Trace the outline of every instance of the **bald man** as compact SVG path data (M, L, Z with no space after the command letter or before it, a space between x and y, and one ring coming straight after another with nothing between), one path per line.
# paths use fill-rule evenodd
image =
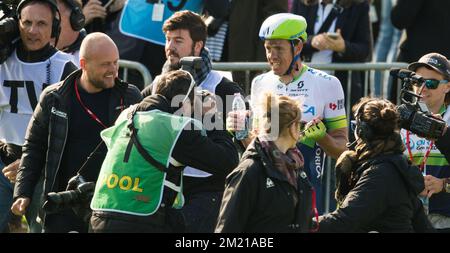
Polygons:
M112 125L122 110L142 100L139 90L134 86L117 79L119 54L116 45L107 35L100 33L93 33L86 36L81 45L80 52L80 70L74 72L63 81L48 87L44 90L28 127L21 161L14 191L14 202L11 208L12 212L18 215L23 214L29 205L34 191L41 191L43 198L37 200L40 207L46 201L48 192L58 192L76 189L77 184L68 186L68 181L73 177L79 174L86 181L96 182L106 151L105 145L101 145L100 131ZM49 201L39 213L43 224L44 232L59 232L63 233L72 231L87 232L88 225L85 214L89 211L89 198L84 199L84 195L76 195L72 202L65 205L74 208L64 208ZM45 176L42 188L35 187L42 172ZM92 152L87 164L80 171L80 168Z

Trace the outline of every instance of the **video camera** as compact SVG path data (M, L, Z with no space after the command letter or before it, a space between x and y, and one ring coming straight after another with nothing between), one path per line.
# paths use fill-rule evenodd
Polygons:
M76 215L80 216L85 222L90 218L91 211L89 206L94 193L95 186L95 182L88 182L79 174L78 174L69 180L68 185L66 191L58 192L51 192L47 194L47 199L44 204L43 207L46 213L55 213L68 208L72 208Z
M423 96L413 93L412 90L412 85L417 84L421 85L424 81L422 77L416 74L415 72L404 69L395 69L390 71L390 75L402 81L402 87L400 96L402 101L401 105L397 106L400 116L400 127L410 131L417 135L425 138L436 139L442 136L446 124L443 120L435 118L428 110L427 106L419 99Z
M0 8L4 16L0 17L0 64L4 62L9 57L11 53L14 49L14 45L17 40L19 36L19 30L17 13L16 12L17 6L21 0L0 0Z

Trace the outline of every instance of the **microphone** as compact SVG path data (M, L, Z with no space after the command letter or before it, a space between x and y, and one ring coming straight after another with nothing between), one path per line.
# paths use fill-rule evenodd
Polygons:
M409 70L403 69L393 69L390 71L390 75L394 77L396 77L402 79L411 77L415 72Z
M420 84L421 83L425 82L424 81L422 76L418 75L413 71L412 71L405 69L393 69L390 71L390 75L397 78L404 80L405 79L409 79Z

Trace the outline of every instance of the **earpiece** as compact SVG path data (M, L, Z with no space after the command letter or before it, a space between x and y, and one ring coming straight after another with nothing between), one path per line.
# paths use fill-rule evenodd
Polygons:
M70 21L71 26L74 31L80 31L85 25L85 17L80 7L73 1L75 0L64 0L69 6L71 10Z
M364 107L367 103L368 102L361 104L356 111L355 117L356 123L356 128L355 130L358 137L366 141L370 140L374 137L374 133L372 127L366 122L361 119L362 116L364 111Z

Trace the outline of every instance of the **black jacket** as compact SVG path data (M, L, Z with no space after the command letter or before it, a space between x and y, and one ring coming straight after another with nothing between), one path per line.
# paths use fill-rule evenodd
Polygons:
M55 182L63 153L64 147L67 140L67 136L70 120L68 117L70 110L70 100L69 96L74 92L74 80L81 76L81 70L74 72L63 81L59 83L46 88L43 92L28 127L23 148L23 153L17 177L17 180L14 191L14 198L23 197L32 197L37 182L44 170L44 195L52 191L56 191L55 186ZM142 98L138 89L134 86L118 80L112 90L110 101L110 118L109 122L114 122L121 110L121 98L123 98L123 106L127 107L140 101Z
M446 133L440 138L435 142L436 147L438 148L440 152L444 155L447 161L450 161L450 130L447 129Z
M369 5L367 1L362 2L364 3L356 3L347 8L343 9L342 13L338 14L336 21L336 30L341 28L341 34L345 41L345 45L346 49L344 53L333 52L332 62L364 62L370 60L372 49L372 38L369 17ZM317 16L318 4L309 6L302 3L302 1L297 1L297 5L294 8L293 12L306 18L308 26L307 29L308 39L303 48L302 55L306 60L311 59L312 54L319 51L310 45L314 35L315 23Z
M417 167L409 165L406 157L401 154L385 155L379 156L361 165L357 170L360 177L354 188L348 193L341 207L335 211L319 218L319 232L367 232L371 231L386 232L427 232L431 227L423 210L423 207L417 195L424 189L424 179Z
M226 131L209 131L207 137L202 135L200 130L188 125L181 133L173 149L172 157L177 161L185 165L192 166L223 178L238 164L238 153ZM164 191L163 202L164 203L156 213L150 216L137 216L110 212L98 211L94 211L91 220L91 230L95 232L167 232L180 231L174 227L184 225L182 220L172 220L178 215L170 215L176 212L172 209L166 207L171 205L174 197L171 190ZM137 107L137 111L148 111L157 109L164 112L174 113L177 108L170 107L170 103L162 95L152 95L145 98ZM174 178L169 173L166 177Z
M341 29L341 33L345 43L345 53L340 53L334 52L332 56L332 63L343 63L366 62L370 60L372 54L373 40L371 30L371 25L369 19L369 5L368 1L355 1L350 7L344 8L342 12L337 15L335 29ZM306 19L308 25L307 29L308 39L304 45L302 51L302 58L306 61L310 61L313 53L319 51L311 45L312 38L315 36L314 30L317 17L318 4L308 6L302 3L302 1L298 0L296 6L294 6L294 13L301 15ZM363 94L364 77L363 72L353 71L351 78L352 86L351 99L353 105ZM347 84L348 76L347 71L336 71L335 75L340 81L343 87L344 92L348 98Z
M436 52L450 58L450 17L449 13L450 7L450 1L446 0L399 0L392 10L391 15L392 24L397 28L401 30L406 28L406 40L400 46L400 52L397 60L410 63L420 60L418 59L427 53Z
M239 165L227 178L226 183L226 187L222 201L220 213L215 231L224 233L237 232L261 233L280 232L308 232L311 226L312 208L312 187L303 171L299 170L298 181L298 190L289 184L285 176L280 173L271 163L262 150L259 140L255 139L244 154ZM296 207L294 204L294 196L297 195L298 203Z

